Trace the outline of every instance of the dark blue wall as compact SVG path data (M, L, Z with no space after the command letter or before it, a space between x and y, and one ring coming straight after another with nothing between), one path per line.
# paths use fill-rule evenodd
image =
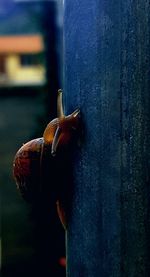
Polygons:
M67 114L71 112L77 107L81 108L84 134L82 134L80 145L76 150L73 160L73 174L72 191L70 213L68 220L67 243L68 277L84 276L89 277L141 277L150 276L148 263L149 257L149 199L150 193L148 155L150 137L149 126L149 94L150 66L149 51L150 47L149 32L149 14L150 9L149 2L145 0L130 1L88 0L65 0L64 37L64 80L65 102Z

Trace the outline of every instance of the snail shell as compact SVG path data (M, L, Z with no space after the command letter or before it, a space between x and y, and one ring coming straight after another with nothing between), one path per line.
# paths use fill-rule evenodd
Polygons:
M35 198L37 193L39 192L40 188L39 184L41 176L41 156L43 151L44 139L42 138L37 138L26 143L19 149L15 156L13 166L13 175L16 182L17 187L19 190L22 196L26 201L30 201L31 199Z

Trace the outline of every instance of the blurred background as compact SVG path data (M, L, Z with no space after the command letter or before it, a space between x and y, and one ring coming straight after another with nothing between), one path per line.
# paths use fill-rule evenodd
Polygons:
M63 1L29 0L1 0L0 3L0 132L1 136L0 155L0 174L1 228L0 253L1 275L5 277L13 276L17 277L31 275L44 276L65 276L65 236L64 231L56 215L50 223L42 227L43 222L42 215L39 215L37 210L33 212L33 208L23 201L18 192L12 176L12 166L15 153L22 144L34 138L41 137L46 124L57 115L56 106L57 90L62 87L62 68L63 60L62 56L63 36L62 30L63 24ZM51 225L53 225L53 230L51 233Z

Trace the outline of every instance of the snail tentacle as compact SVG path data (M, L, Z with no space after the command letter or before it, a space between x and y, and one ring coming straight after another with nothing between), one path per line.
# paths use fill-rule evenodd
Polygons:
M64 117L63 103L62 96L62 90L60 89L58 90L57 105L57 112L58 118Z
M57 127L54 137L52 144L51 151L52 156L55 156L58 144L59 144L59 142L61 134L61 128L59 127Z

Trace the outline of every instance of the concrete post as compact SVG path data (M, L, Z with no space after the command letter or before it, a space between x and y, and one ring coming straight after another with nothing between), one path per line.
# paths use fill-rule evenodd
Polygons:
M150 198L149 167L148 163L150 134L149 125L149 103L150 61L149 57L150 42L149 37L150 26L149 22L150 6L148 0L124 1L96 0L92 1L88 0L65 0L64 33L64 83L66 114L78 107L81 109L84 128L84 137L81 141L81 145L76 151L73 160L73 175L71 203L67 235L67 277L141 277L150 276L149 260L150 252L150 213Z

